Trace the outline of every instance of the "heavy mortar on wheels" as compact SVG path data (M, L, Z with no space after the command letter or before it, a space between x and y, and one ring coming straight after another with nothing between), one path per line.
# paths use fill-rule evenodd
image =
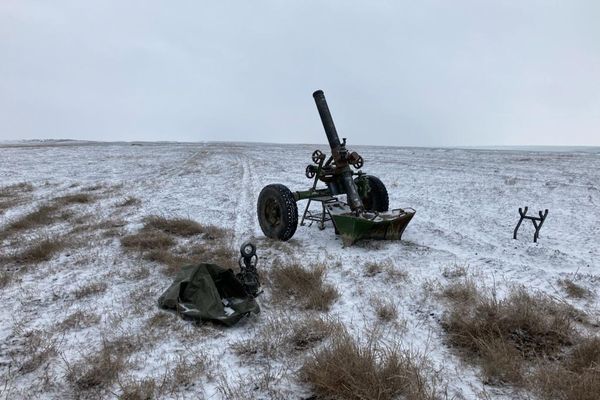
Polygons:
M340 234L345 244L351 244L361 239L375 239L400 240L403 232L416 212L410 208L389 210L389 200L386 186L376 177L365 174L360 170L364 163L363 159L358 153L346 150L346 139L340 142L336 129L323 92L319 89L313 95L331 150L331 155L328 159L325 154L318 149L312 153L312 163L306 167L306 178L313 179L313 186L305 191L293 192L283 184L271 184L264 187L258 198L257 209L258 219L263 233L270 238L286 241L294 236L298 223L298 214L297 201L309 200L299 224L304 225L305 221L317 221L320 229L324 229L325 222L332 221L337 234ZM308 210L312 201L321 202L322 211L316 214ZM325 183L326 188L316 188L319 181ZM339 195L346 195L346 203L338 199Z

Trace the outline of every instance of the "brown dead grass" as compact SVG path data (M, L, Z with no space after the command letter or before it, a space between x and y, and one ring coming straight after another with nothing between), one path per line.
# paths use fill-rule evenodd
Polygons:
M124 383L119 382L119 386L121 393L118 397L119 400L148 400L156 398L155 394L158 388L155 380L151 378L144 378L146 379L135 380L131 380Z
M570 306L560 303L541 293L530 294L523 288L513 289L505 299L499 299L493 294L483 292L474 286L472 281L466 279L459 283L453 283L444 290L443 294L450 299L450 309L442 320L442 326L446 332L449 344L461 350L461 354L468 360L474 361L480 365L487 381L491 383L510 383L518 385L525 385L528 374L528 365L540 359L557 359L565 347L573 345L579 336L574 327L579 314Z
M160 216L149 216L144 219L145 222L144 229L151 230L158 230L170 234L183 237L196 235L202 233L202 226L197 222L189 219L177 218L168 219Z
M186 237L202 234L204 234L206 238L211 240L224 238L231 231L211 225L202 225L195 221L183 218L167 218L159 216L149 216L144 219L145 223L144 228L146 230L157 230L177 236Z
M19 204L25 203L29 196L29 192L33 192L33 186L25 182L6 186L0 188L0 216L7 210L14 207Z
M200 377L205 376L211 376L211 370L212 362L211 358L201 352L194 352L188 356L181 355L173 366L167 369L157 388L157 398L162 398L162 395L172 395L169 397L174 397L173 395L181 391L181 389L192 385L201 385Z
M156 311L146 322L146 327L150 329L157 328L166 328L178 320L179 317L174 313L163 311Z
M89 312L79 310L74 312L68 316L61 322L56 326L58 332L63 332L69 330L86 328L95 324L100 321L100 317L96 314Z
M5 230L5 234L25 230L37 228L43 226L48 226L60 221L65 221L71 217L72 213L65 209L69 206L76 204L88 204L94 202L96 198L86 193L77 193L54 198L45 204L43 204L33 211L22 216L10 223Z
M390 322L395 321L398 317L398 312L396 304L391 301L387 301L378 299L374 299L374 306L375 312L379 320L383 322Z
M4 271L0 271L0 289L5 287L9 285L12 281L12 275L8 272ZM2 258L0 258L0 261L2 261Z
M50 335L38 330L25 333L25 340L23 348L23 351L26 356L19 369L19 373L26 374L34 371L57 355L56 344L56 340Z
M561 279L557 282L563 289L569 297L573 298L582 299L586 298L591 297L591 292L586 288L576 283L570 279Z
M386 275L386 278L390 280L391 283L405 282L409 280L409 276L408 272L402 269L395 266L391 262L385 266L383 271Z
M141 200L137 198L132 196L129 196L126 198L121 202L116 204L117 207L126 207L137 206L141 204Z
M74 193L76 194L71 194L55 198L53 202L55 204L65 206L73 204L86 204L91 203L95 201L95 197L87 193Z
M468 270L466 265L459 265L457 264L443 268L442 275L445 278L449 279L453 279L460 278L468 276L467 275Z
M219 378L217 389L220 395L219 398L230 400L244 400L251 399L256 400L260 399L279 400L286 400L290 399L289 392L286 388L287 381L283 381L285 373L280 369L269 366L261 366L253 369L252 373L243 375L232 381L222 374Z
M373 344L360 345L346 333L341 333L333 337L331 344L322 348L306 361L300 371L300 377L312 387L317 398L359 400L371 399L388 400L403 397L415 400L428 400L436 398L434 389L429 385L423 362L413 355L396 347L386 348L379 348Z
M150 250L165 249L175 244L174 238L160 231L152 230L141 230L140 232L128 235L121 238L121 245L126 248L134 250Z
M15 206L19 203L18 200L14 199L9 199L7 200L0 200L0 215L4 213L7 210Z
M596 400L600 394L600 336L583 338L572 350L569 354L558 362L545 361L537 368L532 381L533 388L543 399L580 400Z
M237 265L237 253L232 250L230 241L232 236L231 231L213 226L205 226L191 220L178 218L174 219L168 219L161 217L152 216L146 218L143 228L136 233L121 237L121 245L128 250L136 250L141 251L144 259L165 265L165 273L172 275L176 274L182 266L193 264L201 262L218 264L224 267L232 267ZM200 234L204 235L201 241L190 242L189 240L176 246L175 235L186 238Z
M49 225L55 222L58 209L55 205L43 205L37 209L19 218L8 225L7 231L31 229L36 227Z
M162 263L165 267L165 273L168 275L174 275L180 270L182 266L200 263L200 262L216 264L226 268L233 267L237 264L236 254L231 248L226 245L230 242L218 242L212 243L207 242L189 245L181 245L175 248L159 248L148 251L143 258L147 260Z
M287 315L285 316L271 317L261 322L261 325L251 338L235 343L232 348L237 355L246 358L251 358L255 357L273 359L279 357L290 356L311 349L332 335L342 330L341 324L328 319L313 315L302 315L298 318L294 319Z
M325 311L329 311L331 306L339 296L337 289L331 285L324 282L326 267L322 264L307 268L297 263L293 263L284 265L280 262L275 262L269 272L269 278L272 288L272 294L273 298L276 303L294 304L308 310Z
M23 193L31 192L34 188L30 183L26 182L19 183L6 186L0 188L0 198L14 197L19 195Z
M458 282L453 282L444 287L441 294L445 298L451 301L461 303L467 303L475 301L479 295L477 287L474 280L470 278L465 278Z
M128 357L135 351L139 349L139 343L131 337L123 337L112 341L104 340L99 350L88 355L74 365L67 365L67 379L73 386L76 393L80 394L89 390L106 388L112 384L126 367Z
M60 221L65 221L71 217L72 213L66 210L65 207L75 204L85 204L93 202L94 198L88 194L80 193L55 198L49 203L41 205L35 210L20 217L9 224L5 230L6 234L24 230L32 229L44 226L48 226Z
M58 237L56 238L46 238L35 240L29 245L19 252L8 258L8 260L19 264L34 264L45 261L49 261L58 253L66 247L66 241L62 238Z
M385 273L387 279L393 282L405 282L408 278L408 273L400 268L397 268L391 260L383 260L385 261L370 262L366 263L363 268L364 270L364 275L368 277L373 277L382 273Z
M85 298L99 294L104 293L108 287L107 283L103 282L93 282L76 289L73 293L74 297L79 300Z
M365 276L370 277L372 277L382 272L384 268L384 264L377 262L368 262L364 267L365 272Z

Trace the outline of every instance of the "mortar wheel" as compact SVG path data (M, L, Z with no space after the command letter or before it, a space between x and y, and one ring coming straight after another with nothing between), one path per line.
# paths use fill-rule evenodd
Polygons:
M264 187L259 195L257 205L257 213L259 222L264 235L270 238L285 241L289 240L294 234L296 230L298 222L298 215L297 204L291 191L285 186L281 184L271 184Z
M387 190L385 186L382 181L378 177L368 175L362 178L368 180L370 190L366 196L361 198L361 199L366 210L373 211L384 212L389 210L389 198ZM356 183L359 178L355 179Z

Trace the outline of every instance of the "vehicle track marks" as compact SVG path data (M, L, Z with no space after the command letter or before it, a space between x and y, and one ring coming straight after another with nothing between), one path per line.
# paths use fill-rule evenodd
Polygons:
M238 199L235 211L234 240L234 246L238 246L243 242L255 237L258 226L257 220L255 214L255 202L256 192L258 188L258 181L253 171L253 160L246 154L240 152L236 154L236 161L241 169L241 186L238 194Z

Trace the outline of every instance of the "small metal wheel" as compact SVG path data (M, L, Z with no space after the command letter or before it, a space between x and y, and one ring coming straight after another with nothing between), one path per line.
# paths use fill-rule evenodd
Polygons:
M324 155L320 150L315 150L312 154L311 159L312 157L312 161L316 164L318 164L322 157L323 159Z
M289 240L295 233L298 223L298 214L297 205L293 194L286 186L279 184L271 184L264 187L259 195L257 205L257 212L259 223L263 232L267 237L284 241Z
M313 165L308 165L306 168L305 173L306 177L310 179L314 178L314 177L316 174L316 167Z
M256 246L252 243L247 241L242 244L240 248L241 257L246 258L250 258L256 254Z
M355 169L359 169L363 167L364 163L362 156L358 156L358 158L354 163L353 165Z

